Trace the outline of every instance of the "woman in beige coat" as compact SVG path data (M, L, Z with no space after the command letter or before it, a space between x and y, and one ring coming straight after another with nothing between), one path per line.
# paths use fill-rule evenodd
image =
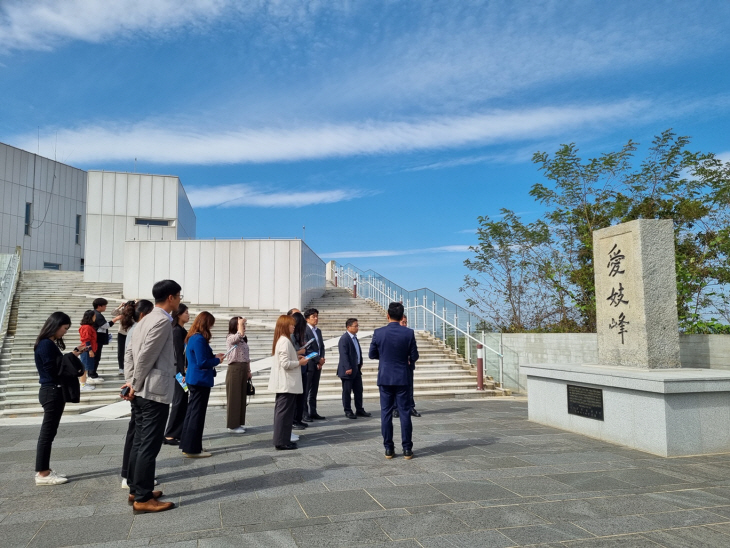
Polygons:
M288 450L297 449L296 443L291 441L292 426L297 394L303 393L302 380L300 366L306 364L307 360L303 357L298 356L291 342L290 337L294 330L295 322L293 318L287 315L283 315L278 318L275 329L272 352L275 361L272 365L268 391L276 393L273 432L273 442L276 450Z

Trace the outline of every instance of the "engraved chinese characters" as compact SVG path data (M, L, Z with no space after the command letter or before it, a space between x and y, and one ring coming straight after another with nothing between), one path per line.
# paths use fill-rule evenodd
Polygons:
M676 284L674 258L674 234L672 220L638 220L599 230L594 232L594 259L598 352L600 364L647 368L679 367L679 341L676 304Z
M625 274L625 269L621 269L621 262L626 258L618 248L618 244L614 244L609 254L609 261L607 267L609 269L608 276L613 277ZM618 291L614 286L611 290L611 294L605 299L609 301L613 307L618 307L623 304L628 305L629 301L624 298L624 287L620 281L618 285ZM612 317L609 326L610 329L618 328L618 333L621 338L621 343L625 344L624 336L627 331L626 326L630 324L623 311L618 315L618 320Z

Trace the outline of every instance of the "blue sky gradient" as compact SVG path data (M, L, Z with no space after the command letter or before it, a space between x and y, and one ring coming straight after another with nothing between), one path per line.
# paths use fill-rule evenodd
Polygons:
M5 0L0 7L0 141L86 169L131 170L142 172L180 175L197 213L199 238L300 237L306 224L306 242L324 258L377 270L405 288L428 287L460 303L467 246L476 243L477 216L497 214L503 206L523 213L525 220L535 220L542 212L526 193L542 177L530 160L536 150L552 152L562 143L577 142L585 158L618 148L630 138L645 144L667 127L693 138L692 148L730 156L730 2L531 2L351 0L259 0L240 2L221 0L115 0Z

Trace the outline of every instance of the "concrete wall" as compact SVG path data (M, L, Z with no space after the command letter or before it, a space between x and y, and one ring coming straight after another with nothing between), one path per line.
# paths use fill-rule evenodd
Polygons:
M321 296L324 292L326 284L326 264L302 241L301 268L301 293L300 308L304 308L312 300Z
M312 274L316 261L311 256L317 257L299 240L182 240L178 241L127 241L125 245L124 292L125 298L149 298L153 284L162 279L173 279L182 285L185 302L197 304L214 304L226 307L246 307L284 311L302 305L303 248L307 259L308 283L307 294L316 294L316 281L321 279L321 289L324 290L324 265L321 261L321 274Z
M120 283L124 281L124 248L126 240L177 240L180 233L186 238L195 238L195 216L185 195L178 177L114 172L88 171L87 229L85 281L113 282ZM136 218L163 220L169 221L169 226L149 226L136 224ZM182 202L184 220L181 224L178 214Z
M525 334L502 334L504 361L503 371L505 387L526 392L526 378L519 374L519 366L530 364L598 364L597 335L593 334L572 333L568 334L546 334L529 333ZM682 367L730 370L730 335L680 335L680 359ZM487 374L497 377L498 361L485 352L485 366ZM492 344L499 344L496 339Z
M45 262L59 264L62 270L80 270L84 252L85 235L86 173L73 167L0 143L0 253L14 253L17 245L23 248L23 270L42 269ZM32 218L30 235L25 235L25 203L32 203ZM76 215L82 215L79 243L76 244Z

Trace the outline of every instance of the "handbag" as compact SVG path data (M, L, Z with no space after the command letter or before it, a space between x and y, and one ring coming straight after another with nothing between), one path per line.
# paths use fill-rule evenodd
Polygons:
M251 379L248 379L247 381L246 394L247 396L251 396L255 395L255 388L253 384Z

